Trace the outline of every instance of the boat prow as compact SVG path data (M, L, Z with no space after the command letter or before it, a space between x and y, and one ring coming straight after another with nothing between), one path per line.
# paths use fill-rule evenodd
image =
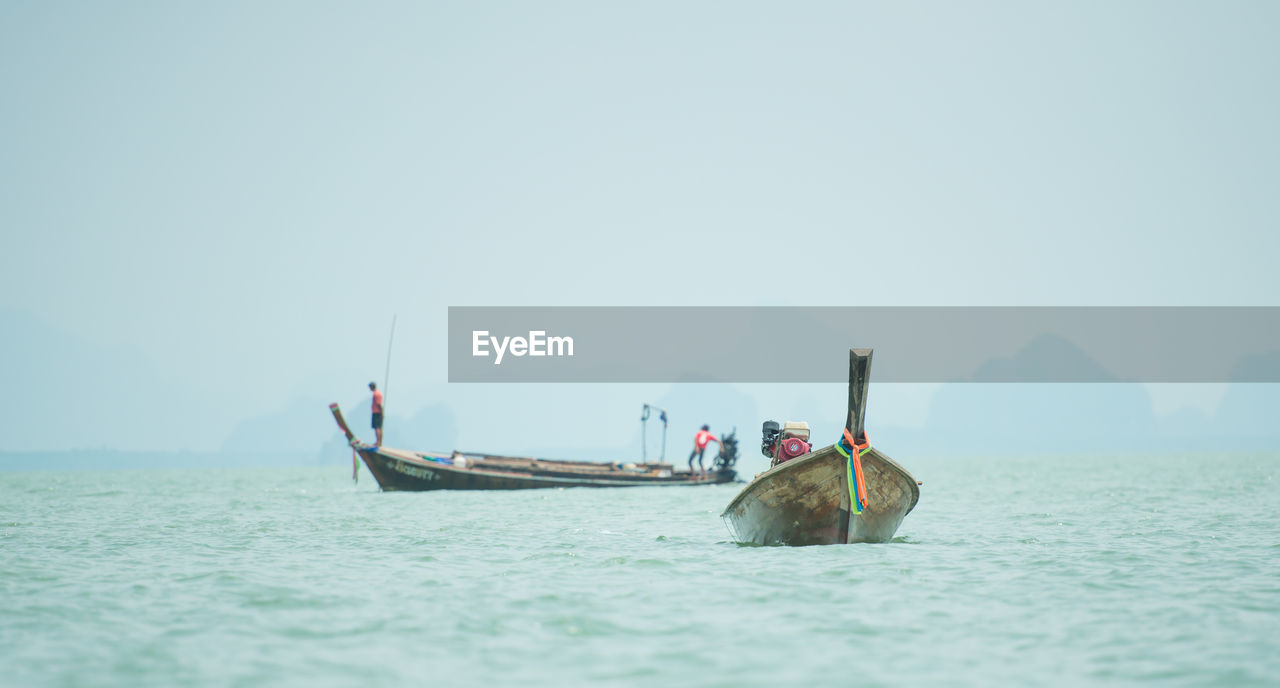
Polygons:
M850 350L849 411L844 437L839 443L790 458L793 454L777 451L777 437L797 448L796 454L808 448L808 424L787 424L780 436L778 423L766 422L763 452L774 459L774 466L759 475L732 500L721 515L736 540L743 543L763 545L806 545L888 541L919 500L919 483L906 470L867 442L863 425L872 351L868 349ZM802 429L802 435L786 435L785 430L794 427Z
M919 500L919 488L916 480L901 466L873 448L861 455L867 489L866 502L860 513L851 507L848 473L848 459L832 445L774 467L758 476L732 500L721 516L738 542L763 545L806 545L888 541L893 537L902 521Z

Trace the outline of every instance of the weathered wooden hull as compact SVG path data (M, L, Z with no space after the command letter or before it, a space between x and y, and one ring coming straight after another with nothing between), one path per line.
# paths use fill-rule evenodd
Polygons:
M861 456L867 491L867 504L861 513L851 511L847 459L831 445L774 467L758 476L729 505L721 516L739 542L763 545L789 545L793 546L863 542L885 542L891 539L905 516L913 509L919 498L918 482L903 468L873 448Z
M707 478L695 477L686 472L659 471L633 472L608 464L584 462L550 461L481 455L468 455L471 465L461 467L445 462L453 460L451 455L421 453L359 445L355 449L381 488L386 491L467 490L504 490L577 487L629 487L649 485L705 485L731 482L737 478L733 470L709 472Z
M346 422L337 403L328 406L335 421L382 489L387 491L466 490L504 490L575 487L628 487L650 485L706 485L736 481L736 472L731 468L736 457L736 441L731 433L722 439L722 447L727 445L731 450L714 460L722 469L709 471L706 476L676 471L667 463L605 463L552 460L456 452L445 454L399 450L359 442Z

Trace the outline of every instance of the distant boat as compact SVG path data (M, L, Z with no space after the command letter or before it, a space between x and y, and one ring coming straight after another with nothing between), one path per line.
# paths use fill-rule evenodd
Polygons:
M849 414L844 436L837 444L809 451L806 425L792 424L797 430L790 435L773 422L766 423L763 450L776 464L749 483L728 505L722 516L735 538L742 543L765 545L807 545L889 541L919 499L919 483L901 466L867 443L863 425L872 350L866 349L850 350Z
M613 487L689 485L706 485L733 482L737 474L733 467L738 457L736 436L732 432L721 438L721 448L706 476L675 470L670 463L585 462L506 456L457 451L446 453L418 452L374 446L362 442L352 434L336 402L329 407L338 425L383 491L468 490L502 490L574 487Z

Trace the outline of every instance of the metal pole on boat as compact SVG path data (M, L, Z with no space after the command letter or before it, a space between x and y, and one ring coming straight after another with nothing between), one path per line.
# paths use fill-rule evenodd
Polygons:
M641 435L642 443L642 462L647 463L647 443L646 439L647 429L647 421L651 415L651 411L655 410L659 411L663 432L661 453L659 461L665 461L665 452L668 420L667 413L664 409L646 403L643 406L641 421L642 429Z
M665 453L667 433L667 426L668 424L666 411L661 409L661 418L663 425L663 439L662 450L659 462L665 462Z
M644 404L642 410L641 424L642 428L641 434L642 446L642 463L647 463L646 436L647 423L650 413L650 407L648 404Z
M396 315L393 314L393 320L391 326L386 364L384 376L383 397L383 404L385 408L389 387L389 373L396 320Z

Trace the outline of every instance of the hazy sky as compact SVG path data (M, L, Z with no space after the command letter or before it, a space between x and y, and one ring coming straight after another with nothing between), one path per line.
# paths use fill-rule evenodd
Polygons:
M1264 2L908 3L165 3L7 2L0 5L0 224L0 308L33 317L90 345L137 352L166 377L240 416L275 411L302 397L353 399L383 368L391 315L399 315L390 394L402 407L449 401L465 436L512 418L543 425L596 408L580 389L445 385L445 308L459 305L1276 305L1280 166L1280 4ZM901 394L901 414L923 407L918 389ZM641 398L645 389L600 391L609 399ZM23 390L22 397L75 394L74 389Z

